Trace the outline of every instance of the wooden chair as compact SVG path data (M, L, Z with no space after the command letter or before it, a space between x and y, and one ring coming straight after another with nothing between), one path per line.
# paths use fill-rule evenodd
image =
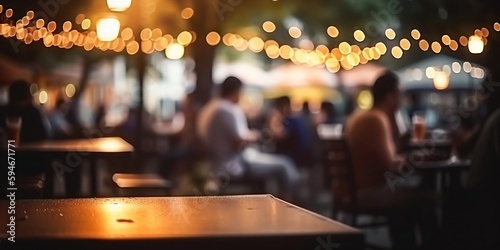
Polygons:
M377 211L359 206L358 200L355 174L349 149L347 142L343 137L326 140L327 157L330 168L330 173L332 177L332 190L333 200L332 219L339 219L339 213L347 214L349 218L346 222L347 224L360 229L387 226L387 219L384 217L387 215L387 211ZM361 215L366 215L374 217L374 222L366 223L359 223L358 218ZM383 248L367 245L371 249L383 249Z
M30 199L43 198L44 189L45 185L45 176L43 173L38 175L21 176L17 176L15 183L17 188L17 197L15 198L22 199Z

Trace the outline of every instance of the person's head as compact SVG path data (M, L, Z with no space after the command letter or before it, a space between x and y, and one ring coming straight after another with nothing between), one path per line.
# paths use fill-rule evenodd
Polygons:
M14 82L10 85L8 93L9 103L12 104L30 104L32 101L32 97L30 89L30 84L27 82L23 80L19 80Z
M221 85L221 89L220 94L221 98L228 100L234 103L238 103L240 98L242 86L242 83L238 78L230 76Z
M289 115L287 114L291 113L291 101L289 97L287 96L282 96L280 97L279 97L275 100L274 105L277 111L281 113L283 115Z
M310 113L310 106L308 101L304 101L306 102L303 102L302 109L303 113L307 114Z
M336 112L334 104L330 102L325 102L327 101L323 102L322 103L320 108L320 112L324 115L326 120L330 120L334 118Z
M402 101L401 92L399 85L399 79L395 73L387 71L377 79L371 89L373 96L373 102L374 106L379 107L383 107L387 109L396 110L400 107Z

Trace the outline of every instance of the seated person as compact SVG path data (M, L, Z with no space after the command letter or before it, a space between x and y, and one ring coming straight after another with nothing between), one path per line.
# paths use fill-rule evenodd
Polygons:
M65 117L68 111L68 105L63 98L58 98L56 102L55 110L51 113L49 117L49 121L53 130L52 132L54 139L67 139L72 137L74 131L72 127L67 121Z
M286 155L294 160L297 165L307 165L311 164L313 156L313 144L312 131L305 117L301 115L292 113L290 97L284 96L279 98L275 102L275 108L269 120L269 128L272 137L276 142L276 153Z
M460 192L448 199L449 209L445 211L449 218L447 221L449 226L442 231L444 232L441 249L496 249L500 243L500 213L500 181L500 107L495 110L491 110L491 114L478 135L472 156L472 160L470 174L464 192ZM492 98L498 100L500 97L500 87L497 87L488 98Z
M222 83L221 88L220 98L216 98L210 101L200 112L197 123L197 133L210 157L213 169L217 175L222 174L226 174L233 178L240 178L244 176L263 179L276 178L280 181L281 193L284 199L292 199L299 180L299 175L294 163L288 157L263 153L247 145L259 140L259 134L249 130L244 112L238 105L241 93L242 83L240 80L234 77L229 77Z
M4 129L6 126L6 117L21 117L21 125L20 144L45 140L49 138L49 129L48 120L44 115L44 114L33 102L33 98L30 91L28 82L22 81L15 81L9 86L8 95L9 102L4 111L0 113L0 123ZM31 156L29 157L16 157L16 176L31 175L37 175L41 173L43 168L48 164L42 156Z
M454 147L457 153L460 158L469 158L471 157L480 135L485 124L493 114L495 112L500 108L500 97L497 91L493 91L491 96L485 99L483 103L483 107L487 113L482 118L478 124L474 126L473 118L473 114L466 113L461 116L462 120L461 127L456 131L452 132L452 138Z
M49 125L48 120L40 109L34 105L32 96L29 87L30 87L29 83L22 81L14 81L9 87L8 96L9 102L2 115L0 113L0 123L5 129L6 125L6 118L10 116L18 116L22 118L21 130L20 143L34 142L44 140L49 138Z
M321 103L320 112L318 115L319 116L317 120L316 125L323 124L335 124L339 123L338 118L336 114L336 109L334 104L330 102L325 101Z
M394 128L391 122L400 106L401 100L401 92L399 88L399 80L395 74L388 72L377 79L372 88L372 92L374 99L374 105L370 110L357 112L348 118L346 125L346 139L350 149L358 193L358 205L376 210L390 211L389 216L389 224L393 243L396 249L412 249L416 247L414 225L418 222L428 222L421 219L432 214L434 207L432 195L416 190L390 186L385 177L387 173L398 172L404 163L404 158L397 153L393 132ZM433 219L429 224L422 223L421 228L425 242L434 236L435 226Z

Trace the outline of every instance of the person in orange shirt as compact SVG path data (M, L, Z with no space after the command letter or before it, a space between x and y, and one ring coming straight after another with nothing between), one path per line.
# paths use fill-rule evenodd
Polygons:
M405 162L404 157L397 154L393 130L393 123L391 123L402 102L402 95L399 85L399 78L393 72L386 72L376 80L371 90L374 98L374 106L368 111L358 111L349 117L346 123L346 139L351 153L358 195L358 205L386 211L397 211L397 216L389 218L393 242L396 249L413 249L416 245L413 228L414 222L420 220L420 210L433 210L433 196L419 190L390 186L386 179L386 173L399 173ZM430 233L435 234L427 225L425 229L421 229L423 234ZM421 209L421 204L427 207Z

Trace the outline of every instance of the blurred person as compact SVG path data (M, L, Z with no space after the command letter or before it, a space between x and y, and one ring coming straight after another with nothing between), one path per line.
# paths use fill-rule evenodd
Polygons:
M492 91L485 101L486 108L488 107L487 114L483 123L477 131L477 137L474 144L470 172L464 189L454 193L446 201L449 209L444 211L447 215L447 226L443 231L442 244L435 249L442 249L445 247L449 249L470 249L487 250L497 248L500 243L500 199L500 181L500 129L500 86L492 86Z
M260 136L257 132L249 130L244 112L238 105L241 93L242 83L238 78L232 77L228 77L221 85L220 97L212 99L200 112L197 123L197 133L208 153L212 164L213 171L217 174L224 173L229 175L234 178L242 178L245 176L252 178L260 178L264 179L273 178L277 178L280 183L280 189L284 199L293 199L295 191L299 181L299 175L295 165L292 160L285 156L263 153L247 145L257 142Z
M335 105L334 104L330 102L325 101L321 103L320 111L318 115L319 116L318 118L317 125L322 124L334 124L338 123L338 122Z
M106 125L106 109L104 105L99 105L95 114L94 119L94 127L97 128L104 128Z
M497 195L500 190L500 182L497 181L500 179L500 86L493 84L491 93L485 100L486 114L481 123L474 149L472 156L472 166L468 185L470 189L481 190L488 193L494 191Z
M410 120L411 122L413 115L417 112L425 111L426 110L421 103L421 99L419 94L414 92L411 92L409 95L408 100L409 98L409 104L407 108L408 117Z
M388 172L399 172L405 161L404 157L397 154L392 120L395 120L395 114L400 108L402 97L398 78L393 72L387 72L376 80L371 90L374 98L374 105L370 110L364 111L360 110L349 117L346 124L346 140L350 148L358 193L357 201L362 206L388 211L395 211L393 215L389 217L389 224L392 241L395 249L413 249L417 248L414 226L420 222L420 230L426 244L433 237L436 227L433 217L434 197L424 191L401 187L391 190L385 177ZM427 217L431 220L421 220Z
M50 114L49 119L53 131L52 133L55 139L63 139L71 137L73 134L73 128L66 119L66 117L68 110L68 105L66 101L62 98L57 98L54 111Z
M291 107L291 99L287 96L284 96L277 98L274 104L274 109L269 120L269 128L272 137L276 143L276 153L286 155L294 160L297 165L304 166L311 164L313 155L313 136L312 129L309 123L308 117L300 114L293 114Z
M500 92L496 86L490 86L493 90L490 95L485 98L478 110L475 111L480 114L480 111L484 110L484 115L479 118L479 123L474 126L474 114L465 112L458 112L461 119L461 123L459 128L451 133L453 144L455 151L460 158L470 158L479 139L481 133L486 123L500 107L500 94L497 92Z
M175 147L161 158L161 173L165 176L171 176L176 173L175 170L178 170L178 165L183 162L190 160L195 160L201 153L200 144L196 135L196 114L198 111L198 106L195 101L194 93L189 93L185 98L181 106L181 111L179 115L182 115L182 126L178 133L179 141Z
M50 139L50 126L47 118L44 112L34 104L32 95L29 88L30 84L23 80L13 82L9 87L8 94L9 102L4 111L0 113L0 124L6 129L6 117L21 117L21 123L20 144L43 141L44 140ZM29 157L20 157L16 158L16 175L20 176L40 175L49 164L43 156L37 155L32 155Z
M2 126L6 128L6 118L10 116L18 116L22 118L20 141L23 143L33 142L45 140L50 138L50 125L44 112L34 104L32 95L30 91L30 84L22 79L14 82L9 86L8 95L9 102L0 118Z

